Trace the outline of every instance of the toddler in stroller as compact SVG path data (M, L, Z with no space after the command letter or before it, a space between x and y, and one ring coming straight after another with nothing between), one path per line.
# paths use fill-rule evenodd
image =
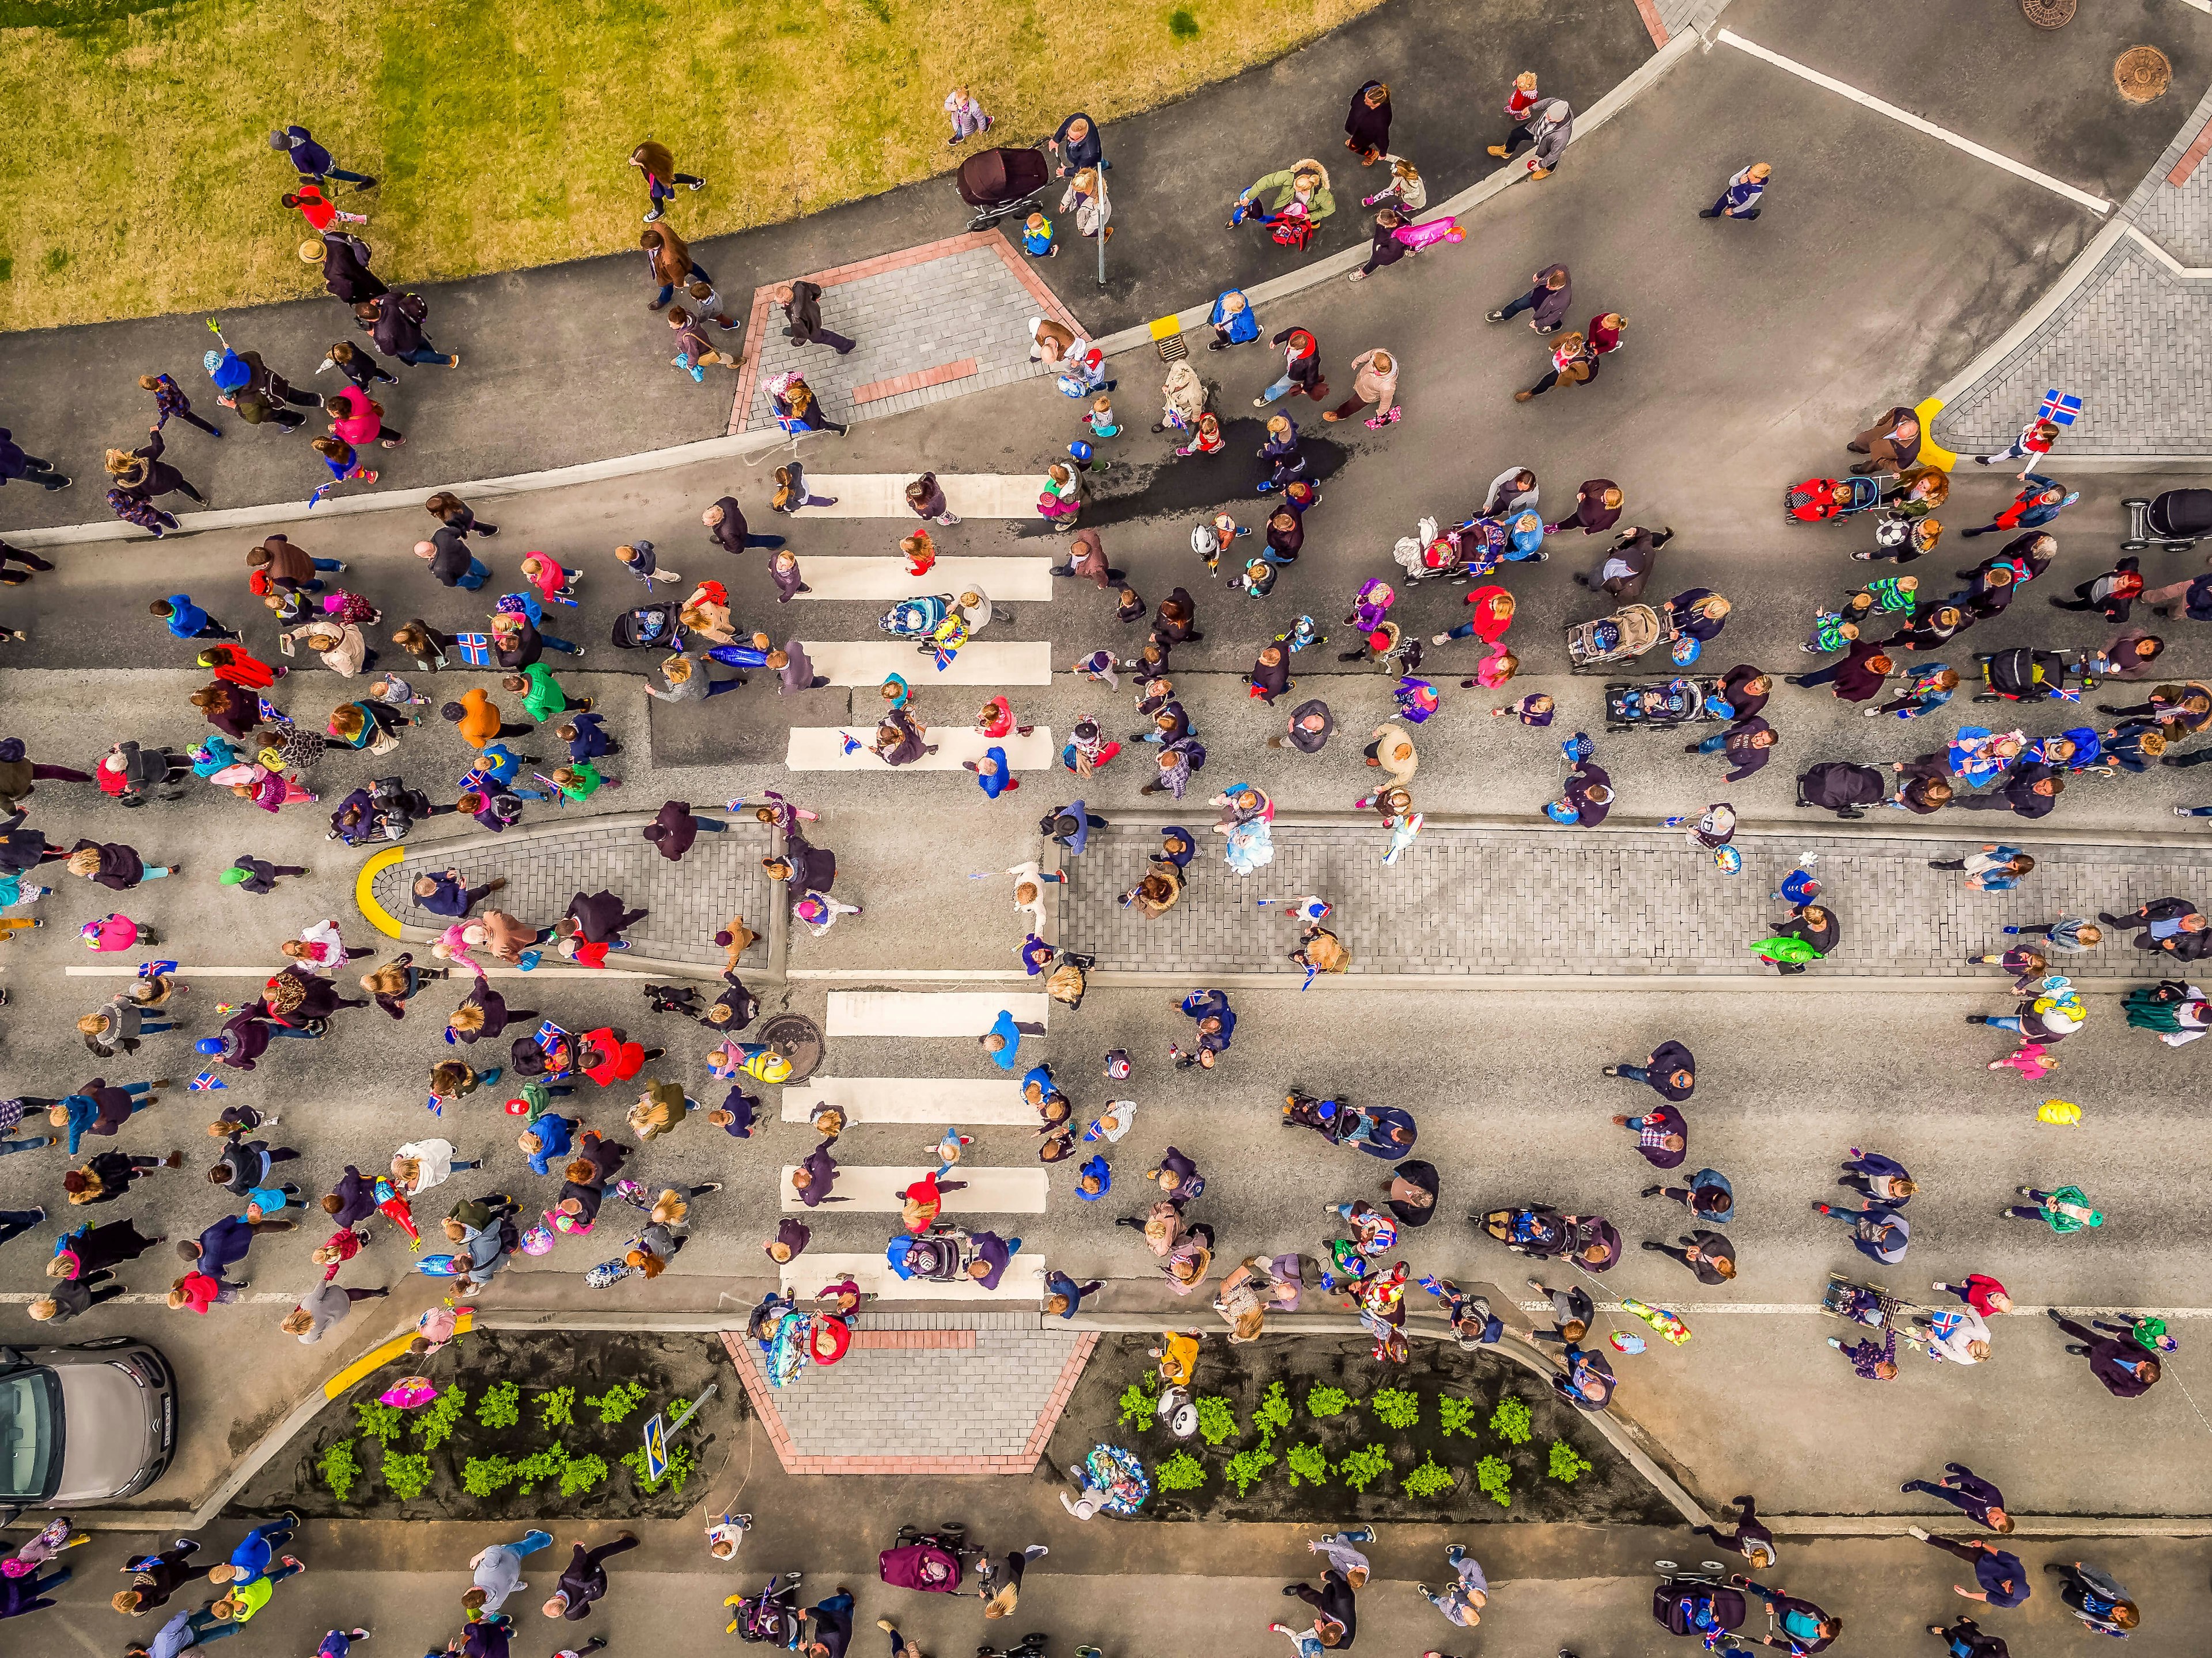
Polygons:
M1725 720L1733 717L1729 706L1719 695L1719 680L1678 677L1668 680L1645 683L1613 682L1605 687L1607 728L1611 731L1638 729L1672 729L1681 725Z
M725 1633L737 1633L748 1643L767 1643L793 1649L799 1645L803 1628L803 1615L799 1609L798 1594L801 1573L772 1575L766 1587L757 1595L734 1594L721 1603L732 1610L733 1615Z

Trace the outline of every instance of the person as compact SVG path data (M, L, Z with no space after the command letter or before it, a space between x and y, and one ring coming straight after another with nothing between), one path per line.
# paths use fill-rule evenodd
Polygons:
M1906 1527L1909 1535L1972 1564L1978 1587L1971 1590L1954 1583L1954 1592L1966 1599L2008 1608L2021 1605L2033 1593L2019 1557L1985 1540L1977 1540L1963 1542L1935 1536L1916 1525Z
M1486 1606L1488 1594L1487 1579L1479 1563L1456 1543L1446 1546L1445 1556L1455 1576L1441 1594L1425 1583L1415 1583L1416 1592L1432 1604L1452 1625L1471 1628L1480 1622L1480 1610Z
M1671 1038L1655 1048L1642 1065L1616 1065L1603 1067L1601 1074L1646 1084L1660 1093L1662 1098L1678 1103L1688 1101L1694 1090L1694 1061L1690 1049Z
M2140 1624L2140 1611L2130 1592L2109 1574L2084 1562L2075 1561L2069 1565L2056 1562L2046 1564L2044 1570L2061 1575L2058 1596L2071 1613L2094 1631L2119 1638L2126 1638Z
M1743 1555L1753 1570L1773 1567L1778 1558L1771 1530L1756 1518L1754 1497L1747 1494L1734 1500L1738 1511L1733 1533L1723 1534L1716 1525L1708 1525L1692 1528L1692 1534L1706 1537L1717 1545Z
M628 163L641 171L648 185L648 210L642 222L649 224L659 222L664 217L664 203L673 198L674 186L680 184L695 192L706 186L704 179L676 170L670 148L650 138L635 147Z
M1925 1493L1960 1510L1978 1523L2000 1534L2008 1534L2015 1529L2015 1521L2004 1510L2002 1493L1995 1484L1977 1475L1963 1463L1948 1462L1942 1479L1936 1484L1916 1479L1900 1485L1902 1493Z
M369 330L370 338L379 350L411 366L437 365L457 370L461 361L459 355L439 352L428 341L422 325L427 319L427 304L419 295L391 291L355 307L356 320ZM251 419L241 402L240 414Z
M1399 370L1395 358L1388 351L1373 348L1353 359L1352 396L1323 414L1324 422L1341 422L1370 403L1377 406L1377 413L1364 422L1371 430L1395 422L1401 416L1395 393Z
M1732 176L1722 193L1711 208L1699 210L1698 216L1705 219L1725 217L1747 221L1758 219L1761 210L1758 204L1772 172L1770 164L1756 161Z
M1930 869L1966 872L1966 886L1979 890L1998 892L2013 890L2036 865L2033 857L2019 848L1995 843L1984 843L1979 850L1956 859L1929 860Z
M1571 273L1565 265L1556 264L1534 272L1530 290L1486 313L1486 321L1501 323L1524 311L1532 313L1528 326L1540 336L1559 332L1571 307Z
M1228 227L1233 228L1250 218L1264 226L1272 227L1287 221L1307 233L1335 210L1327 171L1317 160L1305 158L1287 167L1263 175L1241 192L1236 202Z
M1650 1241L1642 1242L1643 1250L1665 1254L1677 1260L1693 1272L1702 1284L1717 1285L1735 1278L1737 1270L1735 1244L1723 1235L1703 1229L1680 1237L1677 1248Z
M817 285L801 279L783 284L772 296L783 311L787 325L783 335L796 343L828 345L842 356L855 349L855 342L823 326L820 303L823 290Z
M67 1584L73 1576L73 1569L66 1567L40 1576L34 1570L18 1576L0 1576L0 1620L28 1614L58 1605L49 1592Z
M2065 1348L2066 1351L2086 1357L2091 1372L2114 1397L2124 1399L2140 1397L2160 1380L2162 1362L2131 1338L2124 1340L2108 1336L2103 1337L2064 1316L2056 1309L2046 1309L2048 1315L2063 1333L2076 1339Z
M1801 1658L1829 1647L1842 1631L1842 1620L1829 1614L1812 1602L1762 1586L1744 1575L1731 1575L1729 1582L1765 1604L1777 1634L1760 1637L1762 1643L1784 1648Z
M1323 1643L1337 1649L1349 1648L1356 1637L1358 1624L1355 1592L1349 1572L1332 1564L1323 1573L1318 1588L1303 1582L1285 1585L1282 1594L1297 1598L1316 1609L1316 1628L1323 1631ZM1329 1640L1325 1631L1331 1625L1336 1625L1337 1639Z
M550 1546L554 1540L550 1533L532 1528L514 1544L493 1544L480 1551L469 1563L475 1575L472 1585L462 1596L462 1606L472 1614L497 1613L508 1595L529 1586L520 1579L521 1562L527 1555Z
M1372 166L1388 153L1392 113L1389 88L1383 82L1369 80L1353 95L1345 125L1346 147L1358 155L1364 167Z
M1044 146L1055 161L1055 177L1066 178L1072 173L1088 167L1111 167L1103 155L1103 141L1095 122L1085 112L1077 112L1066 118Z
M270 149L287 155L301 180L319 186L334 179L355 184L356 193L374 188L379 181L374 176L358 173L337 167L331 151L315 141L307 128L295 125L270 131L267 138Z
M56 472L51 461L27 453L13 438L9 428L0 428L0 486L10 482L28 481L50 492L69 488L74 481L70 477Z
M571 1561L561 1576L556 1592L540 1607L544 1616L574 1621L588 1616L592 1603L605 1596L610 1583L603 1563L607 1558L638 1546L639 1540L627 1530L610 1542L591 1549L580 1542L574 1545Z
M1503 144L1487 147L1489 154L1500 159L1510 159L1525 143L1534 148L1525 166L1531 179L1542 179L1554 171L1572 136L1572 109L1565 99L1547 99L1535 103L1520 118Z
M1969 537L1993 532L2032 530L2053 521L2063 509L2079 498L2079 491L2069 491L2056 480L2032 471L2024 475L2023 486L2012 503L1996 515L1989 524L1966 529L1963 533Z
M1208 350L1224 350L1234 345L1257 342L1261 336L1255 315L1243 291L1231 288L1217 296L1207 320L1216 337L1208 343ZM1185 430L1203 411L1204 389L1197 385L1194 372L1184 377L1176 377L1170 367L1170 380L1187 379L1197 393L1200 406L1188 411L1171 400L1170 408L1184 417L1175 424ZM1165 429L1168 422L1152 427L1155 432ZM1178 365L1188 370L1188 364Z
M2048 1192L2024 1185L2016 1188L2019 1195L2030 1199L2033 1206L2014 1205L2002 1212L2007 1218L2045 1222L2053 1232L2061 1236L2103 1226L2105 1216L2089 1205L2087 1196L2078 1187L2069 1185Z

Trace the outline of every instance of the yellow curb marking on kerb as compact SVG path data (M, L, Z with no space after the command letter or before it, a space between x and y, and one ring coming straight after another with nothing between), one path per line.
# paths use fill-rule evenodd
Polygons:
M336 1399L372 1372L404 1352L416 1337L412 1331L393 1338L366 1354L324 1384L323 1390L326 1399ZM473 1327L472 1313L462 1312L457 1315L454 1328L456 1334L465 1333Z
M1151 320L1146 325L1152 337L1156 340L1164 339L1179 334L1182 331L1176 313L1170 314Z
M1954 471L1960 457L1938 445L1932 437L1933 423L1946 404L1942 398L1931 396L1915 406L1915 413L1919 422L1921 436L1918 459L1948 472Z
M357 907L371 924L390 938L399 938L403 936L401 926L372 896L372 884L376 875L389 866L404 859L407 854L404 846L395 845L380 851L364 862L356 878L355 896Z

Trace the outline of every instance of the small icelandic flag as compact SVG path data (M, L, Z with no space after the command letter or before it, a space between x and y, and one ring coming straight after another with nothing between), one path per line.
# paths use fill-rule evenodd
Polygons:
M211 1070L203 1072L191 1080L187 1087L191 1091L210 1091L227 1089L227 1083L219 1079Z
M865 746L849 732L840 732L842 742L842 754L848 756Z
M2050 421L2063 428L2070 427L2082 410L2082 399L2077 395L2063 394L2054 388L2047 392L2039 410L2039 419Z
M137 971L137 976L143 980L176 971L179 964L177 961L170 960L148 962L141 964Z
M456 643L465 661L473 666L489 665L494 657L489 635L483 633L465 633L455 636Z

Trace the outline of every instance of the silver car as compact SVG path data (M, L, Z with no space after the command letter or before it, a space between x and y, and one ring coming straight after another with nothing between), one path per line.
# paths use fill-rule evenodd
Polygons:
M131 1497L148 1488L167 1470L175 1446L177 1406L174 1373L161 1351L148 1344L124 1336L78 1344L35 1347L0 1346L0 1517L27 1508L80 1506Z

